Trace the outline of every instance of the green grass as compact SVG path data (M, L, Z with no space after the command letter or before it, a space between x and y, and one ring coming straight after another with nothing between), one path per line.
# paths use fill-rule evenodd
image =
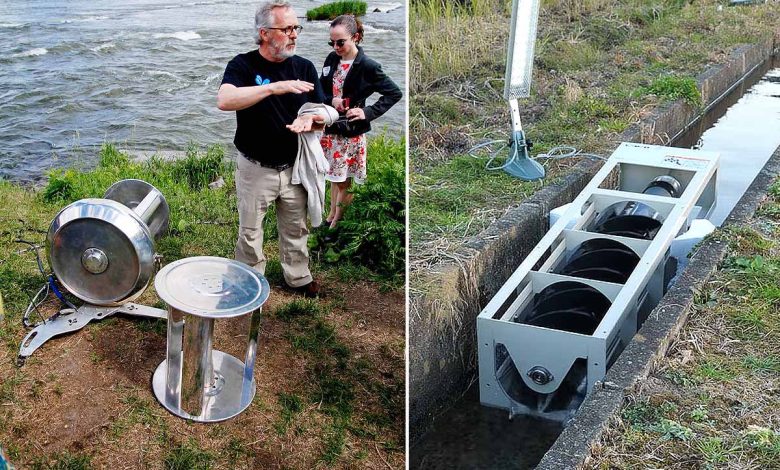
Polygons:
M780 219L775 213L759 212L759 216L740 227L723 230L720 241L728 243L728 255L718 271L702 286L688 320L665 359L657 362L657 368L622 411L623 424L607 430L608 437L591 458L604 468L642 468L650 459L657 468L775 468L780 458L780 435L776 427L780 402L777 394L766 392L780 387L780 319L773 287L777 285L777 268L780 257L776 242L780 234L775 228ZM763 204L777 204L778 194L770 192L770 199ZM765 233L757 230L767 226Z
M85 470L92 469L91 458L90 456L82 455L76 455L66 452L57 455L54 462L46 466L47 469L56 470Z
M541 66L549 70L554 70L564 72L572 72L586 69L593 66L603 60L603 55L601 50L597 47L586 41L580 42L572 42L561 40L546 49L539 60Z
M734 368L730 363L724 360L716 358L708 358L700 364L696 370L695 375L704 380L711 380L719 382L730 382L736 379L738 375L738 369Z
M780 357L774 356L775 355L761 357L753 355L748 355L742 359L742 365L747 369L752 371L757 374L763 374L780 373Z
M681 99L694 106L701 106L701 96L694 78L714 62L722 62L733 47L771 36L780 18L780 11L765 4L747 9L724 8L718 12L716 1L641 0L633 3L607 0L545 0L541 6L531 96L520 101L525 133L536 143L533 155L559 145L572 145L587 152L605 154L620 141L620 135L649 110L665 101ZM435 0L415 0L410 5L410 36L415 38L410 47L410 177L410 238L413 266L428 266L432 253L452 252L509 207L521 202L540 187L521 192L508 180L504 183L488 171L461 171L467 150L480 141L508 137L509 117L502 95L507 43L510 1L442 2ZM547 165L549 181L565 173L570 165ZM561 91L568 87L579 93L570 97ZM507 192L511 197L495 196Z
M247 447L246 443L240 439L235 437L231 437L227 443L222 449L222 454L226 456L232 462L245 458L251 454L250 450Z
M541 184L534 182L523 182L502 171L485 171L486 161L466 156L457 156L447 163L436 167L425 174L416 174L411 177L410 208L410 229L419 236L412 241L413 245L426 239L448 234L466 236L474 234L484 227L481 222L471 223L475 215L474 207L504 207L518 203L539 188Z
M733 459L736 454L740 449L739 446L735 446L729 447L728 443L721 437L708 437L698 441L696 445L697 449L703 456L705 461L708 465L713 466L726 463Z
M353 1L339 1L322 5L307 11L306 16L307 20L311 21L318 20L332 20L341 15L350 14L356 16L360 16L365 15L367 7L366 2L360 1Z
M691 106L698 107L702 106L701 95L696 81L693 77L665 76L656 79L647 87L642 90L644 94L653 94L664 98L670 100L682 99Z
M295 394L289 394L281 392L277 396L281 407L280 416L280 420L275 424L275 428L278 434L282 435L286 434L296 415L300 413L303 409L303 403L300 397Z
M307 355L309 365L307 373L311 379L312 386L308 391L308 402L317 404L320 412L331 418L332 422L323 436L323 449L320 459L329 464L334 463L342 452L347 423L351 421L354 409L355 389L356 383L349 366L350 349L338 339L334 326L325 320L323 308L315 303L307 300L295 300L275 309L274 315L289 324L285 335L295 350ZM303 405L297 396L279 397L282 408L280 425L276 432L286 432L295 414L303 410Z
M180 444L171 448L165 456L163 464L166 470L206 470L212 468L214 457L211 453L205 451L199 448L193 440Z
M0 325L0 340L6 348L5 357L15 357L24 332L20 318L30 300L28 294L36 292L44 280L37 268L34 253L15 240L24 239L41 246L52 217L66 205L78 199L102 196L109 186L121 179L136 178L150 182L164 194L171 210L169 233L157 242L157 250L164 255L164 264L188 256L207 255L232 258L238 222L237 217L233 163L224 159L223 151L218 147L203 149L190 148L185 158L172 162L155 159L138 163L112 145L104 145L93 169L67 169L54 172L43 190L34 191L0 180L0 200L4 200L0 218L0 286L5 308L5 319ZM281 411L276 422L270 422L282 434L318 432L321 444L312 458L325 462L351 463L353 455L344 456L348 432L388 435L401 428L399 443L403 438L403 421L395 419L404 408L402 379L400 388L389 384L388 399L368 397L368 412L391 418L370 421L354 409L356 397L365 389L380 390L380 380L353 370L351 351L339 338L336 326L326 319L330 306L306 299L297 299L275 312L286 328L285 336L295 345L295 354L305 355L306 373L310 380L301 390L285 391L278 396ZM116 392L120 411L108 423L101 438L110 446L115 445L139 429L154 437L153 447L162 448L165 468L207 468L224 465L226 459L250 459L253 448L236 441L221 440L216 448L192 441L172 445L173 432L166 424L166 415L159 405L133 390L120 388ZM15 407L22 400L37 400L64 395L62 384L50 385L18 369L0 380L0 404L14 406L20 414L25 407ZM346 258L336 264L320 263L314 255L312 269L327 278L393 279L382 284L387 289L397 289L402 283L403 270L384 276L355 260ZM400 168L402 195L405 142L382 137L369 139L369 151L374 165ZM9 449L14 460L29 465L39 461L42 468L52 468L54 460L80 468L88 468L90 457L66 455L35 459L36 450L26 443ZM281 280L281 267L275 255L277 249L275 219L273 211L266 219L266 250L270 257L266 273L270 282ZM312 409L324 417L324 423L314 429L302 428L297 419L311 403L317 404ZM165 335L165 321L139 320L132 325L142 334ZM26 430L18 426L12 415L0 414L0 428L7 429L7 434L26 439ZM94 342L96 330L117 325L107 320L89 325L83 332ZM221 176L226 182L222 189L208 189L208 183ZM252 408L261 411L270 407L259 396ZM101 363L107 359L93 351L86 359ZM378 409L379 403L393 403L399 410ZM155 296L145 294L140 303L155 304ZM28 360L28 366L36 365L37 355Z
M129 429L136 424L142 424L144 427L156 429L163 429L159 432L164 432L166 425L160 414L160 410L157 404L143 398L135 391L129 391L121 397L120 401L126 408L121 418L113 422L110 429L111 436L118 439Z

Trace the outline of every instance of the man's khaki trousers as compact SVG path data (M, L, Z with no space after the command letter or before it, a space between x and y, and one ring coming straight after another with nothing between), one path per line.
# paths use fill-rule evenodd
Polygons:
M306 221L307 213L307 193L302 185L291 185L292 167L279 172L274 169L262 167L240 155L237 158L236 181L239 218L239 230L235 256L236 260L243 262L264 273L266 264L266 258L263 252L263 221L271 202L276 204L277 225L279 237L279 257L285 281L292 287L299 287L313 281L308 265L309 259L307 246L308 230Z

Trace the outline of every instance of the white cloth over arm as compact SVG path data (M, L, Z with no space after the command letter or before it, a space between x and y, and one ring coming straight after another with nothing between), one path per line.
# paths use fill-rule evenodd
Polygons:
M329 169L329 165L323 153L320 143L321 131L311 131L298 134L298 153L294 163L291 181L294 184L301 184L307 192L307 208L310 221L312 226L316 227L321 225L325 201L325 175ZM306 103L299 109L298 116L313 114L324 117L325 126L333 124L338 118L338 112L332 107L324 104Z

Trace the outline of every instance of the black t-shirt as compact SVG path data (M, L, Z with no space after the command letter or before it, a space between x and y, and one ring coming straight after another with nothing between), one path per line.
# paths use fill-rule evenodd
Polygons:
M229 83L237 87L253 86L287 80L302 80L314 83L314 89L307 94L297 94L291 93L269 96L250 107L236 112L237 118L237 126L234 143L238 149L249 158L266 164L277 165L294 162L297 152L297 135L284 127L293 122L301 106L307 102L322 103L324 99L316 68L311 62L297 55L278 63L268 61L261 56L257 49L247 53L238 55L228 63L221 84Z

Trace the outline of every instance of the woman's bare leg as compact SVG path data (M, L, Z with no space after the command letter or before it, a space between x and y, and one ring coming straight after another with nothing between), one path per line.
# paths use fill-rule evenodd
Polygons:
M350 188L352 180L349 177L345 182L335 183L338 187L339 195L336 208L332 215L330 228L335 228L338 222L342 218L345 208L351 203L353 198L353 194L349 193L348 190Z
M331 188L330 197L330 209L326 217L325 222L329 224L332 222L333 215L336 213L339 197L340 199L340 190L337 183L331 181L330 190Z

